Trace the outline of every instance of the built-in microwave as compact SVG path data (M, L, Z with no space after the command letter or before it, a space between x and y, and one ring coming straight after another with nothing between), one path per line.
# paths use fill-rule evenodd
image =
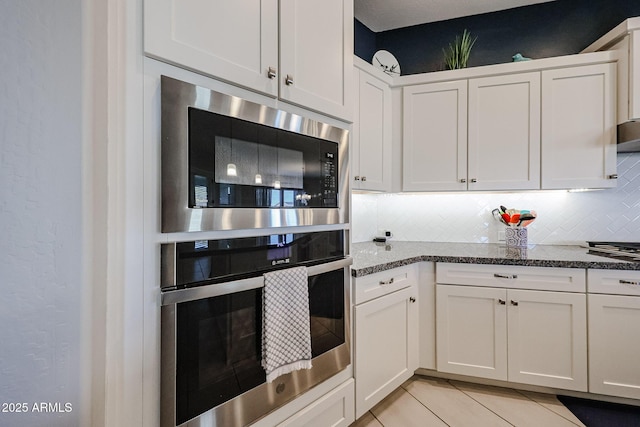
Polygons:
M348 130L164 76L161 77L162 232L201 231L340 224L348 223Z

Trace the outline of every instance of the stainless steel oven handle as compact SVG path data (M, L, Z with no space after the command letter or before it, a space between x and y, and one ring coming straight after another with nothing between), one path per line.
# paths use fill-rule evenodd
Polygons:
M161 305L163 306L223 295L259 288L264 286L264 280L262 274L260 276L204 286L178 290L168 291L161 294ZM340 260L312 266L308 267L307 272L308 276L313 276L340 269L351 265L354 262L350 256Z

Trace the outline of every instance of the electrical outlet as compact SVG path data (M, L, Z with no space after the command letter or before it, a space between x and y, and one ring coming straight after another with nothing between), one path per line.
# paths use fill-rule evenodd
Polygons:
M505 231L503 230L498 230L497 235L497 240L500 242L504 242L505 240Z

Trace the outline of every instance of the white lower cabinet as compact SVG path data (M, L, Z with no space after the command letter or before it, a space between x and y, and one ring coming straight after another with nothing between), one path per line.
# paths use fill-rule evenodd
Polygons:
M578 391L587 391L587 342L586 319L586 293L577 293L461 285L436 284L436 332L437 370L443 372ZM517 267L515 271L526 273L526 267ZM517 280L521 274L512 274L513 280ZM503 275L498 273L496 281L501 280ZM489 266L478 266L483 269Z
M356 420L413 375L418 366L418 311L416 282L412 280L403 288L360 304L356 301L354 312L355 325L354 330L354 374L356 382L355 398ZM378 282L388 282L401 271L406 268L413 272L410 277L415 277L414 265L388 271L389 279L380 278ZM353 285L359 287L357 278ZM362 280L367 281L367 275Z
M355 421L354 410L354 380L351 379L324 396L294 415L278 425L278 427L296 427L300 426L311 427L346 427Z
M628 398L640 399L640 370L637 365L640 358L640 333L638 329L640 324L640 272L603 270L589 270L588 276L589 344L589 392ZM608 294L592 294L591 292L603 292Z

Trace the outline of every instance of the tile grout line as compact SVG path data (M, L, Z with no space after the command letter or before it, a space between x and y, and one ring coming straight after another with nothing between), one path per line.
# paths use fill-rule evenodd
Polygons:
M414 399L421 405L424 407L436 417L442 421L442 423L449 427L452 427L447 423L437 414L433 411L425 404L416 397L408 390L405 387L406 382L401 385L402 389ZM412 378L412 382L414 381Z
M520 390L514 389L517 393L524 397L541 406L545 409L562 418L568 421L576 426L580 427L580 425L575 423L574 421L550 409L544 405L543 405L537 401L522 393L521 392ZM565 408L567 407L561 402L560 402ZM568 407L567 410L569 410Z
M448 383L459 391L464 394L495 415L499 418L503 419L506 423L512 426L517 427L499 414L494 411L490 408L485 405L481 402L476 399L475 398L459 388L449 380L446 380Z

